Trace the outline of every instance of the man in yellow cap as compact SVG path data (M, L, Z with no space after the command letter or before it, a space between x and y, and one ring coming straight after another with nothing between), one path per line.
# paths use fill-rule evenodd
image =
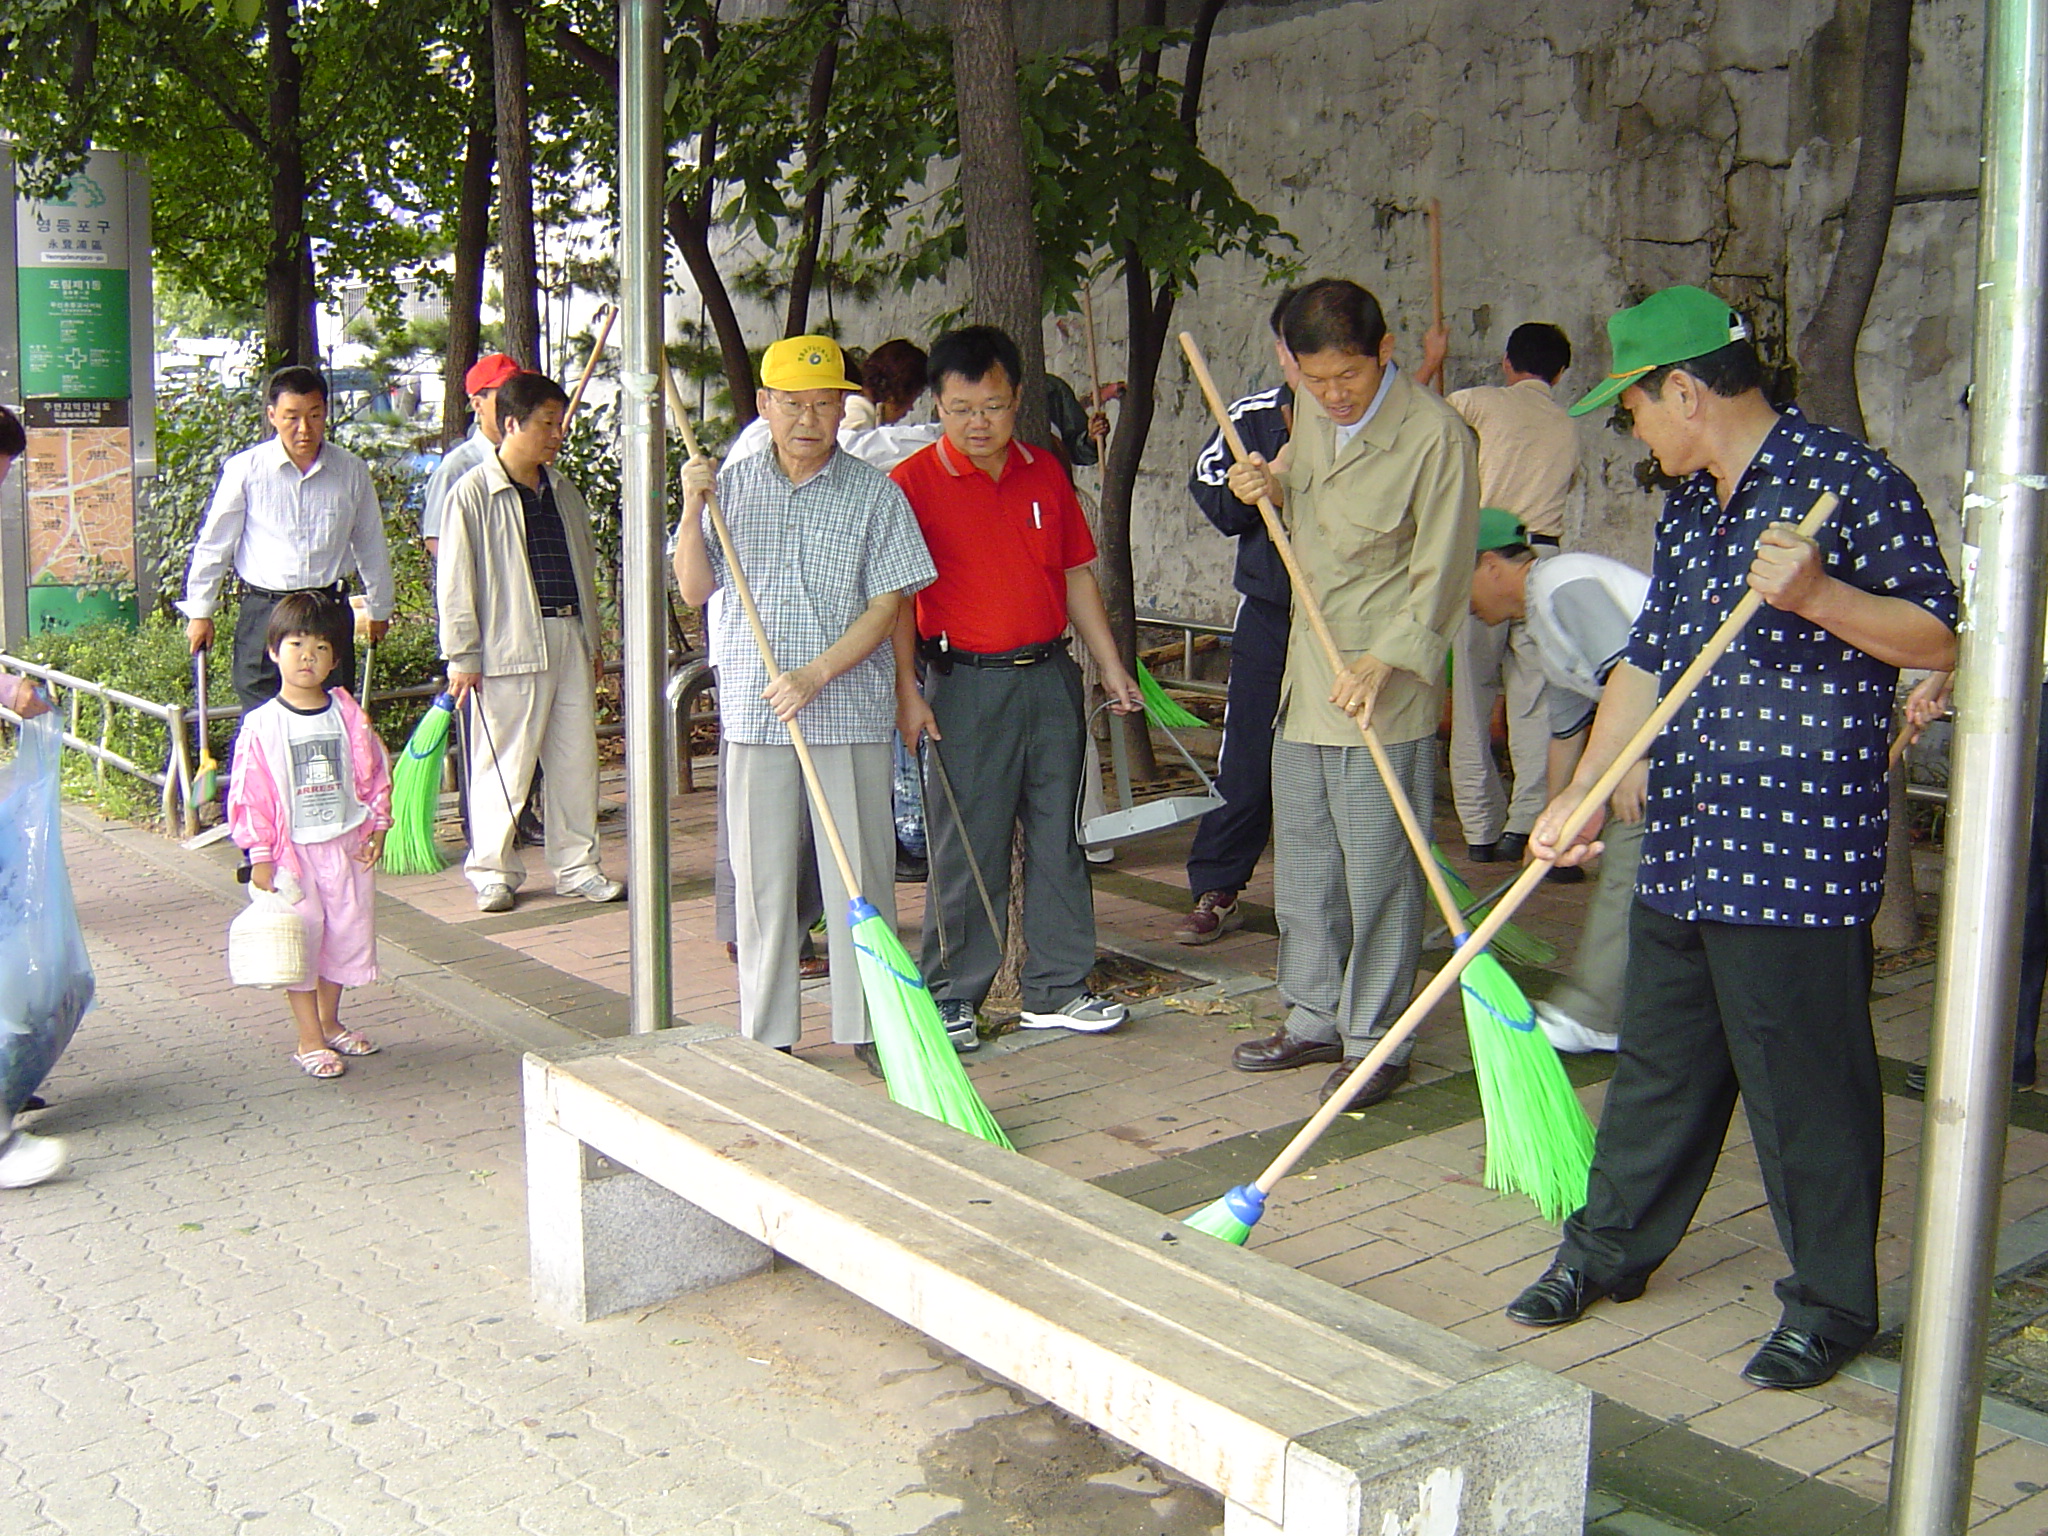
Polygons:
M1741 1373L1759 1387L1818 1386L1867 1343L1877 1327L1875 1247L1884 1145L1877 1059L1868 1008L1872 921L1883 889L1888 735L1899 667L1944 669L1955 655L1956 598L1929 517L1909 479L1870 446L1767 399L1762 368L1741 317L1703 289L1666 289L1609 321L1613 372L1573 409L1579 416L1617 399L1664 472L1679 479L1657 527L1653 581L1621 661L1611 671L1573 784L1537 820L1530 851L1571 866L1598 848L1599 817L1569 846L1558 841L1563 823L1747 588L1768 604L1669 723L1653 752L1616 1070L1605 1101L1585 1206L1568 1219L1553 1265L1506 1309L1510 1319L1534 1328L1571 1323L1598 1300L1631 1301L1682 1238L1713 1173L1738 1094L1748 1113L1767 1197L1792 1273L1776 1284L1782 1319ZM1841 506L1812 540L1792 526L1828 491Z
M711 647L720 660L719 706L730 781L724 788L735 889L741 1028L750 1037L788 1051L800 1038L797 891L804 785L787 725L796 720L805 737L862 893L890 923L894 923L893 739L896 699L891 637L902 600L934 580L935 571L906 499L885 474L841 450L836 438L847 395L860 387L846 377L843 353L829 337L799 336L776 342L764 356L757 408L768 423L773 450L729 461L715 477L716 492L777 664L765 667L740 602L720 602ZM815 854L828 926L833 994L832 1035L874 1066L871 1037L847 920L849 893L822 839ZM685 505L674 543L674 567L684 601L698 605L735 580L703 514L715 478L709 459L694 459L684 468Z

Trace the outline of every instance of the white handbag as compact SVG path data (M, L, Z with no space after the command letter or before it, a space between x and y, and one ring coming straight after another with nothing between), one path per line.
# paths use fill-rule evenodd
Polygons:
M249 905L229 924L227 953L231 980L237 985L271 988L300 986L308 979L309 963L306 924L291 902L275 891L263 891L251 886Z

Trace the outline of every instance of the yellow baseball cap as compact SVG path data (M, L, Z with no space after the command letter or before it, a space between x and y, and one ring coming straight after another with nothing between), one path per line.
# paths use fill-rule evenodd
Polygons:
M817 335L802 335L775 342L767 348L763 358L761 380L764 387L791 392L826 388L857 392L862 386L847 379L844 354L838 344L830 338Z

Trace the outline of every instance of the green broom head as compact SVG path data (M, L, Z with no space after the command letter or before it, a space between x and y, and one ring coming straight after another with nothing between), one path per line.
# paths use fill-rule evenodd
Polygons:
M1558 1222L1585 1203L1595 1133L1550 1042L1536 1025L1533 1009L1514 981L1491 954L1481 952L1460 976L1468 1034L1486 1126L1485 1184L1490 1189L1528 1194L1547 1221Z
M1232 1188L1220 1199L1185 1219L1183 1225L1236 1246L1243 1246L1264 1211L1266 1196L1256 1185L1245 1185Z
M1504 925L1491 942L1491 948L1519 964L1539 967L1553 965L1560 956L1555 946L1511 922ZM1470 914L1476 895L1450 865L1440 850L1432 844L1432 852L1453 901L1460 911Z
M972 1085L946 1032L925 982L890 925L865 898L856 896L849 903L849 922L874 1038L891 1098L906 1107L1008 1150L1012 1145Z
M1136 672L1147 718L1152 725L1169 730L1204 728L1205 723L1171 698L1140 661L1136 665Z
M392 825L386 836L383 864L385 872L396 875L436 873L444 867L433 838L444 762L448 746L455 705L452 695L444 692L436 696L408 741L392 771Z

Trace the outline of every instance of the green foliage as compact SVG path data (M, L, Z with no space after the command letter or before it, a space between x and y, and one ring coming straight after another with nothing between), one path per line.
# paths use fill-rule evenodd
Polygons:
M174 0L129 4L105 0L12 0L0 10L0 130L20 145L34 180L61 180L88 144L146 155L150 164L158 268L182 291L234 309L260 303L272 220L269 203L272 152L265 36L256 9L238 0ZM454 207L467 88L464 40L476 28L474 5L446 0L362 0L353 6L299 5L292 38L305 71L300 126L307 167L307 232L317 254L318 279L330 297L346 282L366 286L373 310L393 314L404 277L421 274L435 252L439 209ZM398 38L406 40L407 68L386 67Z
M145 514L138 517L137 540L145 568L156 572L156 590L139 594L143 610L171 619L176 617L172 604L182 595L187 565L225 459L265 435L259 396L253 388L231 388L203 370L186 378L162 382L157 399L157 445L159 473Z

